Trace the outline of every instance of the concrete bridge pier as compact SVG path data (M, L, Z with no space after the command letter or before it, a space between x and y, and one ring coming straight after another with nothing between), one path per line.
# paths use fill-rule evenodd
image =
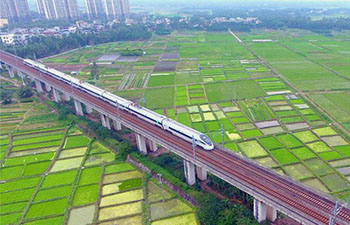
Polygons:
M120 121L113 120L113 126L114 130L119 131L122 129L122 125Z
M266 215L267 209L267 205L261 201L255 198L254 201L254 207L253 211L255 219L256 219L259 223L266 220L267 218L267 213Z
M109 118L105 115L101 113L100 115L102 126L106 128L111 129L110 122Z
M205 169L198 166L196 166L197 177L200 181L204 181L207 180L207 170L205 170Z
M47 92L50 92L52 88L51 86L46 83L44 83L44 86Z
M14 78L15 76L15 70L10 66L5 64L5 67L8 71L11 78Z
M62 97L64 101L70 101L70 96L68 94L64 93L63 93Z
M93 111L92 107L91 107L87 105L85 105L86 112L87 114L91 114Z
M187 184L192 185L194 185L196 181L195 172L195 165L191 162L184 159L184 168L185 176Z
M22 85L26 85L25 82L26 74L22 73L24 72L19 71L18 73L21 78L22 82Z
M266 216L268 220L272 222L276 221L277 217L277 209L270 206L269 207L268 205L266 210L267 216Z
M9 66L8 69L11 79L12 78L16 77L15 76L15 69L13 69L13 68Z
M58 103L62 100L61 99L59 91L53 88L52 89L52 90L55 102Z
M255 198L254 201L254 216L259 223L265 220L270 220L268 221L274 222L277 218L277 209L268 205L267 205L263 202Z
M82 108L82 103L75 99L74 98L74 103L76 114L76 115L80 116L84 116Z
M137 133L135 133L136 137L136 139L137 147L141 154L146 155L147 155L146 139L145 137Z
M157 143L154 141L150 139L147 140L149 149L151 152L156 152L158 149Z
M4 70L3 63L0 62L0 69L3 70Z
M43 89L40 81L36 79L34 80L37 92L39 93L43 92Z

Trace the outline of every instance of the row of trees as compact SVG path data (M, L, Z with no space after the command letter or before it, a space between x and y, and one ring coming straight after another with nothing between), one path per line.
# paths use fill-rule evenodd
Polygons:
M107 28L106 30L100 32L80 33L72 33L68 35L64 35L61 37L49 36L51 37L42 36L38 36L29 38L27 45L17 46L16 47L3 45L0 48L13 54L15 54L23 58L41 58L60 53L69 50L90 45L94 45L106 43L110 42L123 41L127 41L146 40L151 37L152 33L148 31L147 27L140 25L129 26L123 25L116 25L111 28Z
M169 26L172 30L177 29L181 30L185 29L196 30L219 31L225 31L228 29L235 31L241 31L248 32L252 29L259 28L279 29L294 28L308 30L320 33L328 33L324 31L335 30L350 30L350 17L325 18L318 20L311 19L314 15L309 12L318 10L314 9L278 9L272 10L264 9L260 9L252 11L245 9L232 9L228 8L226 9L219 9L213 10L213 15L199 14L193 15L189 20L180 22L178 17L173 17ZM239 17L242 18L253 17L258 19L260 23L250 22L243 22L239 23L231 22L212 22L212 19L218 17L235 18ZM347 8L343 10L339 9L335 12L341 12L346 10L349 11Z
M141 49L130 49L126 48L128 49L122 50L120 52L121 56L142 56L144 51Z
M1 87L0 92L0 99L2 103L3 104L7 104L11 103L13 98L14 94L17 94L18 97L22 99L28 98L32 96L33 94L30 87L26 86L21 86L20 88L16 90L12 89L8 89L4 87Z

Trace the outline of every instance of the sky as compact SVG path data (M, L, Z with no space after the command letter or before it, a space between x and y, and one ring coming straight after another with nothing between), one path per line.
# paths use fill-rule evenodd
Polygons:
M329 0L130 0L131 7L132 6L134 6L140 4L140 5L159 2L157 3L162 3L163 6L167 1L167 3L172 4L177 4L182 3L182 5L187 6L184 4L188 3L190 5L199 5L205 3L209 4L214 3L231 3L233 4L238 2L251 3L255 2L261 5L270 2L270 3L277 2L280 6L282 2L285 3L292 3L298 6L300 2L304 5L308 3L312 3L311 7L316 7L319 5L322 7L323 4L328 2L331 4L326 4L331 7L333 3L334 3L336 7L342 7L341 1L342 2L346 2L346 6L344 3L344 7L350 7L350 5L349 1ZM28 0L29 6L31 10L36 11L37 11L36 4L36 0ZM85 8L85 0L78 0L79 9L80 8ZM288 4L288 7L290 7L290 4Z

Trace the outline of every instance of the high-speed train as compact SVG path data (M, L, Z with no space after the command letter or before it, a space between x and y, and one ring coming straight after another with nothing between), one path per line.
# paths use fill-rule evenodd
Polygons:
M133 114L140 118L173 134L189 142L193 142L193 138L197 145L201 147L205 150L212 150L214 147L213 143L208 136L204 134L193 129L183 125L171 119L150 110L146 108L140 106L130 101L103 90L88 83L75 78L59 71L37 62L29 59L25 59L24 64L28 66L36 69L40 71L46 75L51 76L66 83L87 93L103 100L114 106Z

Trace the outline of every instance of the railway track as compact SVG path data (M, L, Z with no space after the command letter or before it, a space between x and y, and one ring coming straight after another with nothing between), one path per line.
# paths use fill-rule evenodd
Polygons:
M201 162L214 170L218 171L228 177L233 177L246 185L248 185L257 191L278 203L288 206L301 216L309 219L310 224L328 224L329 215L334 206L335 202L327 198L293 182L253 163L249 163L237 155L229 153L216 147L213 151L197 151L197 160ZM122 110L120 110L121 119L129 123L138 125L137 127L148 132L158 138L160 138L178 149L184 154L191 158L193 149L191 144L177 137ZM103 101L80 90L74 88L52 77L46 76L45 79L48 83L59 86L63 90L74 95L95 106L113 115L116 115L115 107ZM1 60L5 61L42 80L44 75L40 74L34 69L23 65L23 60L1 52ZM338 215L337 225L350 225L350 208L343 208Z

